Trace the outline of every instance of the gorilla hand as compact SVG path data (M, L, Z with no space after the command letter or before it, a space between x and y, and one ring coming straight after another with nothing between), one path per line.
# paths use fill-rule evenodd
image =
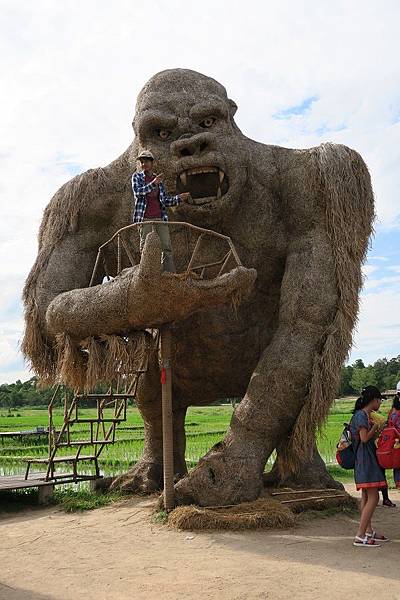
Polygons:
M126 269L112 281L89 288L75 289L58 295L50 304L46 313L46 322L49 333L54 336L60 333L66 333L78 340L103 334L115 334L155 327L184 318L200 310L223 304L246 295L251 291L257 274L255 270L239 266L227 273L210 280L197 280L191 277L184 278L161 270L161 250L158 235L154 231L147 236L140 265Z

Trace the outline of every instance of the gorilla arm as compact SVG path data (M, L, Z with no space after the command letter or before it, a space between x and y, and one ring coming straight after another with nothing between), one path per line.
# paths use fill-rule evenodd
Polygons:
M229 272L211 280L201 280L162 272L160 241L156 233L152 232L147 237L139 266L125 269L120 276L109 282L89 288L75 289L58 295L49 305L46 315L47 330L54 336L61 333L66 333L76 340L80 341L89 336L100 336L104 334L113 334L126 333L132 330L141 330L182 319L199 310L227 303L231 299L241 298L250 292L256 277L256 271L239 266Z

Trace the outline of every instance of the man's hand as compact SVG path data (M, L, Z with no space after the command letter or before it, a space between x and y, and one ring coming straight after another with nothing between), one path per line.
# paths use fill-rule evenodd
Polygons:
M162 173L158 174L160 175L156 175L156 176L151 183L154 184L158 184L162 182L163 180L164 174Z
M184 202L187 201L190 196L190 193L188 192L184 192L180 194L179 193L180 200Z

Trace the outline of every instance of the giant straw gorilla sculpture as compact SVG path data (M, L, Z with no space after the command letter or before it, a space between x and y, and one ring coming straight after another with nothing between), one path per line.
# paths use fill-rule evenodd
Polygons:
M88 286L97 250L117 229L131 222L133 200L130 181L138 151L149 147L157 158L157 172L163 172L168 190L191 191L192 201L172 209L170 217L230 235L245 266L256 269L257 277L252 293L234 315L230 307L217 307L189 316L175 323L173 376L175 464L177 501L208 505L237 503L257 498L263 484L263 471L267 459L276 448L278 458L269 480L324 486L334 486L315 448L315 431L325 418L337 388L340 369L351 344L351 333L357 317L361 272L373 220L373 198L368 170L358 153L342 145L326 144L302 151L261 144L242 135L234 120L236 104L228 98L224 87L213 79L188 69L165 70L151 78L139 94L133 124L135 138L124 154L106 167L88 171L72 179L57 192L46 209L39 235L39 254L25 286L26 328L23 349L36 371L44 377L54 365L53 333L45 316L49 305L60 293ZM162 482L162 447L159 369L154 351L151 365L139 388L138 404L145 423L145 445L143 457L128 473L114 481L114 487L145 492L159 488ZM188 405L203 405L224 397L243 397L223 441L214 446L188 475L186 470L184 421ZM180 246L173 248L179 263Z

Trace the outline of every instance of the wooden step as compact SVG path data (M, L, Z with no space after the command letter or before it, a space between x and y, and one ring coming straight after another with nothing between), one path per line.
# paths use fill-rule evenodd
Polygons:
M92 418L85 419L79 418L72 418L74 419L66 420L65 422L70 424L79 423L99 423L97 424L106 423L119 423L124 422L127 420L123 418L102 418L104 419Z
M68 443L66 442L57 444L57 448L64 447L77 446L98 445L108 444L112 444L115 442L112 440L102 440L92 441L88 440L86 441L75 441ZM131 438L126 438L129 439Z
M28 479L24 479L22 475L14 476L0 476L0 490L22 489L26 488L46 486L52 485L55 479L60 480L58 483L77 483L77 481L81 481L92 480L102 478L102 476L90 475L79 475L74 479L72 474L66 473L58 475L52 479L46 480L45 477L45 473L32 473Z
M69 462L73 462L87 460L95 460L97 456L91 455L79 455L78 457L74 456L64 456L54 457L52 460L48 458L36 458L26 460L30 463L41 464L47 464L50 462L54 463Z
M57 483L76 483L79 481L88 481L98 479L103 477L100 475L89 475L77 474L75 477L73 473L58 474L54 473L52 478L49 478L49 481L57 481Z
M80 394L76 395L76 399L106 399L110 400L117 399L125 399L135 398L136 394L129 393L123 394L125 393L116 393L111 395L109 394Z

